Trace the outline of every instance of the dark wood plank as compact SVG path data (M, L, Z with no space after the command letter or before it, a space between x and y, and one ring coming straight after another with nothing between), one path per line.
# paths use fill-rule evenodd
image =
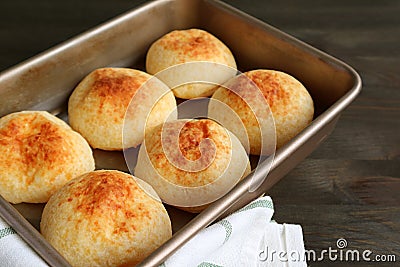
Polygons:
M400 207L375 206L373 207L362 205L326 205L314 203L301 205L296 204L288 205L284 204L280 205L274 216L278 222L284 222L301 223L304 232L306 249L315 251L318 256L322 250L334 249L338 249L336 243L339 238L346 239L348 246L342 251L351 250L357 250L361 253L365 250L371 250L374 255L395 255L398 261L399 255L400 243L399 224L393 223L399 221ZM354 266L355 261L331 261L325 254L323 260L309 261L310 266L325 266L329 265L342 266ZM395 266L393 262L386 265L380 263L363 261L360 255L360 265L377 266Z
M400 161L396 160L357 160L335 159L318 159L308 158L301 163L274 187L269 192L274 198L274 200L282 204L298 205L303 205L311 203L323 204L358 205L387 205L398 206L400 203L400 179L399 175L400 171ZM294 192L296 197L292 197Z
M79 1L75 0L69 1L61 1L41 0L33 2L24 0L9 1L5 0L0 2L1 21L0 26L0 38L1 42L0 57L0 71L37 54L78 34L146 2L145 0L137 0L133 1L125 0L120 0L111 2L91 0Z

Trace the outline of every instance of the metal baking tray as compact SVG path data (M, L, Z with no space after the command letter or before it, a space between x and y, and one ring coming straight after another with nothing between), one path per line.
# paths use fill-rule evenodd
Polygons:
M0 116L20 110L48 110L66 120L66 105L68 97L78 82L91 71L96 68L108 66L137 68L144 70L145 54L151 43L169 31L176 29L198 28L205 29L219 38L230 48L236 59L240 71L261 68L277 69L289 73L301 81L309 91L314 101L316 113L313 122L290 142L277 151L272 162L264 161L258 167L260 171L250 174L229 192L197 216L167 206L172 221L174 233L173 237L143 261L140 266L157 266L199 231L220 217L241 207L265 192L308 155L332 132L341 112L354 100L361 90L361 80L356 71L346 64L335 58L322 52L291 36L220 1L214 0L163 0L150 2L124 14L42 53L5 71L0 74ZM56 250L43 239L38 230L43 205L35 204L11 205L0 197L0 214L43 259L51 266L70 266ZM94 150L97 168L107 168L128 171L122 152L107 152ZM253 179L264 179L266 175L264 182L252 193L248 189Z

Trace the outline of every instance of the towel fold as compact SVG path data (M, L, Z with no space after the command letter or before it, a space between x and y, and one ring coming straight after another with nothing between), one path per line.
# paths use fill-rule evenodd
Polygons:
M266 196L258 199L252 202L243 208L224 219L212 225L201 231L160 266L167 267L188 267L192 266L203 267L217 267L222 266L226 267L243 266L287 266L294 267L307 266L304 257L304 245L301 225L281 224L271 221L274 212L273 203L270 197Z

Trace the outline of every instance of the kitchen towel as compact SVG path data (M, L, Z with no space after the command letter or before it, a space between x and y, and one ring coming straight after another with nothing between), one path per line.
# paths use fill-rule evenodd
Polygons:
M253 266L282 266L299 267L307 266L305 259L305 252L301 225L285 224L279 224L271 220L274 212L273 203L269 196L265 196L257 199L238 211L199 232L196 236L187 243L160 266L165 267L188 267L192 266L203 267L217 267L221 266L226 267L244 266L248 267Z
M5 267L49 267L31 248L28 244L24 242L20 236L0 217L0 266Z

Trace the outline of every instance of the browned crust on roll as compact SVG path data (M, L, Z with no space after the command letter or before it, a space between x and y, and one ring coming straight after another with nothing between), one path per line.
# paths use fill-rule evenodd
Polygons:
M186 67L181 63L206 62L211 63L207 69L213 73L209 78L219 84L224 82L235 75L236 63L233 55L227 46L215 36L210 33L200 29L188 29L184 30L175 30L164 35L153 43L148 50L146 58L146 71L151 74L161 73L158 77L172 88L176 97L186 99L207 96L211 96L217 87L215 84L199 83L186 83L186 77L197 77L193 81L203 80L207 71L199 64L193 64ZM169 67L180 65L181 70L179 74L174 74L174 69ZM232 71L223 70L222 65L231 67Z
M132 98L139 89L151 76L137 74L136 76L128 75L122 71L111 68L96 69L92 74L93 83L91 85L87 97L88 99L95 98L99 101L97 112L100 116L104 113L115 114L119 115L120 120L124 118L126 110ZM86 98L82 98L83 102Z
M41 231L45 238L74 266L132 266L141 261L171 236L171 224L167 213L161 202L147 193L137 179L128 174L113 170L100 170L87 173L71 181L54 195L47 204L43 212L41 224Z
M221 87L216 91L213 97L231 107L241 119L246 128L249 137L251 154L261 154L261 140L259 126L256 118L253 112L245 101L254 100L258 101L253 107L259 110L264 109L268 114L268 105L274 120L276 131L276 144L277 148L281 147L307 126L313 119L314 108L312 99L306 88L296 79L287 73L273 70L258 69L244 73L230 80L227 85L231 90ZM260 91L265 101L260 101L256 96ZM228 118L223 118L225 125L229 124ZM213 114L218 117L223 117L223 114ZM232 132L236 131L227 126ZM265 119L261 117L257 119Z
M71 95L69 100L68 107L69 122L72 128L82 134L93 148L97 148L105 150L121 150L128 147L134 147L142 143L144 131L143 126L152 127L166 120L168 116L176 107L176 102L172 92L168 87L156 78L142 71L128 68L103 68L95 70L89 74L80 82ZM136 130L129 135L125 135L125 140L123 140L124 132L124 127L128 125Z
M213 120L207 119L194 119L190 120L180 119L182 120L171 121L157 127L145 134L145 140L139 151L137 164L135 168L135 175L150 183L157 191L162 200L171 205L193 212L201 211L208 204L219 198L227 192L238 182L240 178L248 174L250 170L249 158L239 140L230 132Z
M52 194L67 182L77 176L94 169L94 160L92 155L92 151L84 138L74 131L64 122L60 119L44 111L24 111L10 114L0 119L0 193L9 201L13 203L27 202L32 203L42 203L47 201Z
M41 165L47 165L51 166L63 161L64 160L69 157L69 151L59 149L59 147L66 143L65 136L65 129L61 128L50 121L43 121L38 118L39 114L32 114L11 119L4 127L0 129L0 145L10 147L19 159L22 164L26 165L27 169L37 168ZM14 161L13 157L5 157L5 165L11 166L14 165ZM33 181L33 177L29 177L26 182L29 186Z
M71 197L70 197L61 202L57 205L62 205L66 202L70 202L74 199L79 199L74 208L75 211L85 215L87 217L91 217L95 218L101 216L113 220L117 212L122 209L125 219L129 220L133 219L143 222L152 218L148 210L145 210L143 203L138 203L136 209L129 209L124 205L134 199L135 191L141 190L134 180L130 177L126 175L122 175L118 172L113 172L99 171L97 172L92 172L86 175L85 179L78 180L77 182L73 182L68 186L73 186ZM112 234L117 234L120 232L128 232L126 223L122 223L115 228ZM138 230L134 224L131 229Z
M291 80L282 78L280 74L276 72L255 71L251 71L244 74L259 88L268 104L272 112L275 114L278 112L283 115L287 114L288 111L286 109L282 109L282 107L287 106L290 102L290 93L284 88L293 82Z
M178 185L192 187L202 186L213 182L227 166L227 162L222 163L225 159L230 157L231 150L230 138L226 131L214 121L206 119L194 120L187 121L179 133L179 148L186 159L193 161L201 158L204 163L209 161L212 163L203 170L195 172L187 172L184 168L176 167L171 163L165 154L164 149L174 145L174 143L167 140L164 144L165 148L163 146L161 137L164 125L160 125L146 136L146 148L150 159L155 169L159 172L161 176L168 180L172 183ZM200 142L206 138L211 139L215 146L216 150L211 153L207 150L202 156L200 150ZM184 164L177 158L170 159L184 167ZM180 124L176 122L167 122L168 126L175 124L178 128Z
M211 122L207 120L201 120L196 122L194 121L190 121L186 122L184 126L181 130L179 136L179 147L181 152L184 157L188 159L193 161L198 159L201 157L200 144L201 141L207 138L213 139L213 133L210 126Z
M158 44L167 50L171 50L177 52L183 63L184 59L189 57L194 60L196 59L201 60L209 60L218 56L222 56L222 52L217 45L221 42L212 35L205 31L197 29L191 29L187 30L176 30L169 33L164 36L160 39Z

